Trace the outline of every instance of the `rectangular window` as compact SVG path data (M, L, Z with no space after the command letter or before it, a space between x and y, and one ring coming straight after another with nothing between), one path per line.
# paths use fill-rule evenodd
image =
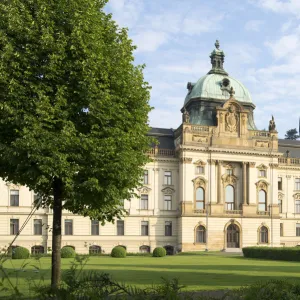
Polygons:
M18 233L19 229L19 219L10 219L10 235L16 235Z
M282 200L279 199L278 202L279 209L279 213L282 213Z
M97 220L91 220L91 235L99 235L99 221Z
M233 175L233 170L231 169L227 169L226 171L227 175L231 175L229 176Z
M196 166L196 174L204 174L204 167L202 166Z
M170 221L165 221L165 236L172 236L172 222Z
M73 220L68 219L66 220L65 221L65 235L73 235Z
M141 224L141 235L144 236L148 236L149 234L149 228L148 221L142 221Z
M149 183L148 170L144 170L143 182L144 184L148 184Z
M296 236L300 236L300 224L296 224Z
M300 190L300 178L296 178L295 181L295 190Z
M282 178L280 177L278 177L278 190L282 190Z
M171 210L172 208L172 196L170 195L164 195L164 210Z
M19 190L10 190L10 206L19 206Z
M42 219L34 219L34 235L42 235Z
M146 194L142 194L141 197L141 204L140 209L145 210L149 209L148 208L148 195Z
M266 177L266 170L259 170L259 177Z
M124 221L122 220L117 220L117 235L120 236L124 236Z
M280 236L283 236L283 223L280 223Z
M171 185L172 183L172 178L171 171L165 171L164 174L164 184L167 185Z
M296 200L295 203L295 212L296 214L300 214L300 200Z

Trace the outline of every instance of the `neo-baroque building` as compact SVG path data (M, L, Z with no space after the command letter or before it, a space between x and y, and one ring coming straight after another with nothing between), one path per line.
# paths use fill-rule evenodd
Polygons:
M140 197L123 202L128 214L126 218L102 226L96 221L63 211L63 233L62 244L73 246L78 253L101 252L109 253L114 246L119 245L126 247L128 252L150 252L157 246L164 246L170 254L179 251L214 250L237 251L245 246L259 245L266 246L293 246L300 245L300 141L278 139L274 118L266 122L267 130L258 130L254 122L255 106L248 90L242 83L228 75L223 66L225 56L217 41L214 49L210 56L212 67L210 71L196 82L187 84L187 93L182 110L182 124L176 129L152 128L148 135L155 136L160 143L149 151L152 161L144 167L143 186L137 190ZM27 217L33 205L35 195L25 187L0 181L0 249L8 245ZM33 252L44 252L51 251L51 236L52 212L50 208L37 210L14 244L26 247Z

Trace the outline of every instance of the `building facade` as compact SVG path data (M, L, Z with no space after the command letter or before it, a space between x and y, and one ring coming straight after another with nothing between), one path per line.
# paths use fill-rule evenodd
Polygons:
M151 128L149 135L157 138L159 144L149 151L152 161L145 166L143 181L143 186L137 190L139 197L124 201L124 207L129 215L121 220L101 226L99 222L63 211L62 246L70 245L74 247L78 253L109 253L114 246L119 245L125 246L128 252L148 252L159 246L165 247L170 254L179 251L214 250L236 251L246 246L300 246L300 141L278 139L274 118L265 121L269 126L268 130L257 130L254 120L255 107L248 90L242 83L228 75L223 66L225 56L217 40L214 51L210 54L212 69L195 83L189 82L187 86L188 91L182 110L182 124L176 129ZM15 185L0 181L0 249L6 248L25 221L33 206L35 194L23 186ZM36 211L13 246L25 246L32 252L51 252L51 241L52 212L50 208L42 208Z

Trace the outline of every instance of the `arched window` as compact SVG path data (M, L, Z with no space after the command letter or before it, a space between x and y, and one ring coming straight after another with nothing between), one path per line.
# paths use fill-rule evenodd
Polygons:
M259 201L258 210L261 211L267 211L267 205L266 196L266 192L264 190L260 190L259 193Z
M234 187L230 185L226 186L225 192L226 200L226 210L234 210Z
M145 245L141 246L140 247L139 249L140 253L150 253L150 247Z
M206 243L206 230L204 226L201 225L196 228L196 243Z
M36 254L43 254L44 252L44 247L39 245L34 245L36 246L31 247L31 254L35 255Z
M260 229L259 234L259 243L268 243L268 228L266 226L262 226Z
M205 209L205 205L204 190L202 187L200 187L196 189L196 209Z
M97 245L91 245L89 248L89 254L100 254L101 252L101 247Z

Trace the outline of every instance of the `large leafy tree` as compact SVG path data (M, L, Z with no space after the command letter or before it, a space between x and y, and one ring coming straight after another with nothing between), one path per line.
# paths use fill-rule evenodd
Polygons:
M53 209L52 278L52 285L55 289L59 283L60 276L61 220L62 208L103 221L111 221L117 216L122 216L122 211L118 205L121 199L129 199L139 182L143 166L147 161L145 154L150 142L146 134L148 130L149 88L143 78L142 67L133 65L133 46L125 29L119 28L103 10L106 0L1 0L0 6L0 176L8 181L25 185L39 194L42 200L42 205L50 205Z
M285 139L295 140L299 138L298 132L297 132L296 128L292 129L291 129L287 131L285 135Z

